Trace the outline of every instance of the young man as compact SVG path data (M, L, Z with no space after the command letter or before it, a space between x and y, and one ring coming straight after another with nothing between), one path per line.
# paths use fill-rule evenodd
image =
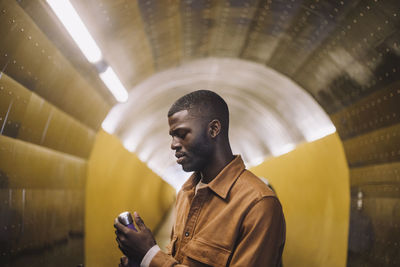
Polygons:
M167 114L172 139L171 148L176 151L177 162L187 172L194 172L182 187L177 196L175 221L172 232L172 238L167 253L160 251L150 231L135 212L134 218L140 232L136 232L115 221L117 241L121 250L128 258L140 263L140 266L255 266L281 266L281 257L285 241L285 221L279 200L266 184L245 168L242 158L232 154L228 136L229 120L229 113L227 105L223 99L215 93L207 90L199 90L183 96L174 103ZM129 266L127 258L123 256L120 266Z

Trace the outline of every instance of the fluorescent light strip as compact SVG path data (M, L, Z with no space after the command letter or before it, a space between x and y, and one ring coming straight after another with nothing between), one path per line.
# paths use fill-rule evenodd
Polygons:
M92 37L84 24L77 13L74 8L68 0L47 0L47 2L60 20L89 62L94 63L100 61L102 57L101 51Z
M90 63L94 63L98 62L102 59L102 55L101 51L87 29L74 8L68 0L47 0L47 2L57 16L65 27L71 36L83 53ZM98 75L111 92L118 102L125 102L128 98L128 93L111 67L107 67L106 71Z
M115 97L117 101L122 102L126 102L128 98L128 94L118 77L110 66L104 72L99 74L100 77L104 83Z

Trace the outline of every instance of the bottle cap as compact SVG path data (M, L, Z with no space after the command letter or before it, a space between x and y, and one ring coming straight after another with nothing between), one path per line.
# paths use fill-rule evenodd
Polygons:
M131 215L128 211L124 211L126 212L122 212L118 217L119 222L125 225L126 226L133 223L133 219Z

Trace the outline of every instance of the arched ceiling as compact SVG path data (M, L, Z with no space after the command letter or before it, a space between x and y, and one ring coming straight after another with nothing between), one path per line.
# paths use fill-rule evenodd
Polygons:
M110 133L117 135L127 149L137 154L141 160L145 162L162 177L178 189L187 177L176 164L172 153L168 153L170 140L166 114L174 101L186 93L199 89L210 89L220 94L227 102L230 109L231 122L230 127L230 137L234 153L240 153L249 167L260 163L269 156L277 156L290 151L299 143L307 141L312 141L335 132L335 128L326 114L313 98L297 85L282 75L260 64L237 59L208 58L194 61L157 73L131 90L128 102L116 105L109 113L103 124L103 128Z
M222 1L200 0L165 1L89 0L85 1L71 0L73 4L101 49L107 62L112 66L128 90L159 71L178 66L196 59L209 57L236 58L257 62L286 75L310 93L324 108L328 113L332 113L363 97L372 91L379 82L378 76L386 75L379 80L388 83L396 78L392 70L396 67L397 59L400 55L399 40L399 4L397 0L337 1L303 0L232 0ZM95 85L103 95L107 95L110 103L115 102L99 80L93 66L88 63L44 0L32 1L20 0L19 3L48 37L88 80ZM350 88L351 92L344 97L343 87Z

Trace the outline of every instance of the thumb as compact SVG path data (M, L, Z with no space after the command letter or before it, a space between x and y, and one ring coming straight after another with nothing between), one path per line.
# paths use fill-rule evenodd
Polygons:
M141 231L145 230L147 228L143 221L137 212L135 210L134 214L135 222L139 229Z

